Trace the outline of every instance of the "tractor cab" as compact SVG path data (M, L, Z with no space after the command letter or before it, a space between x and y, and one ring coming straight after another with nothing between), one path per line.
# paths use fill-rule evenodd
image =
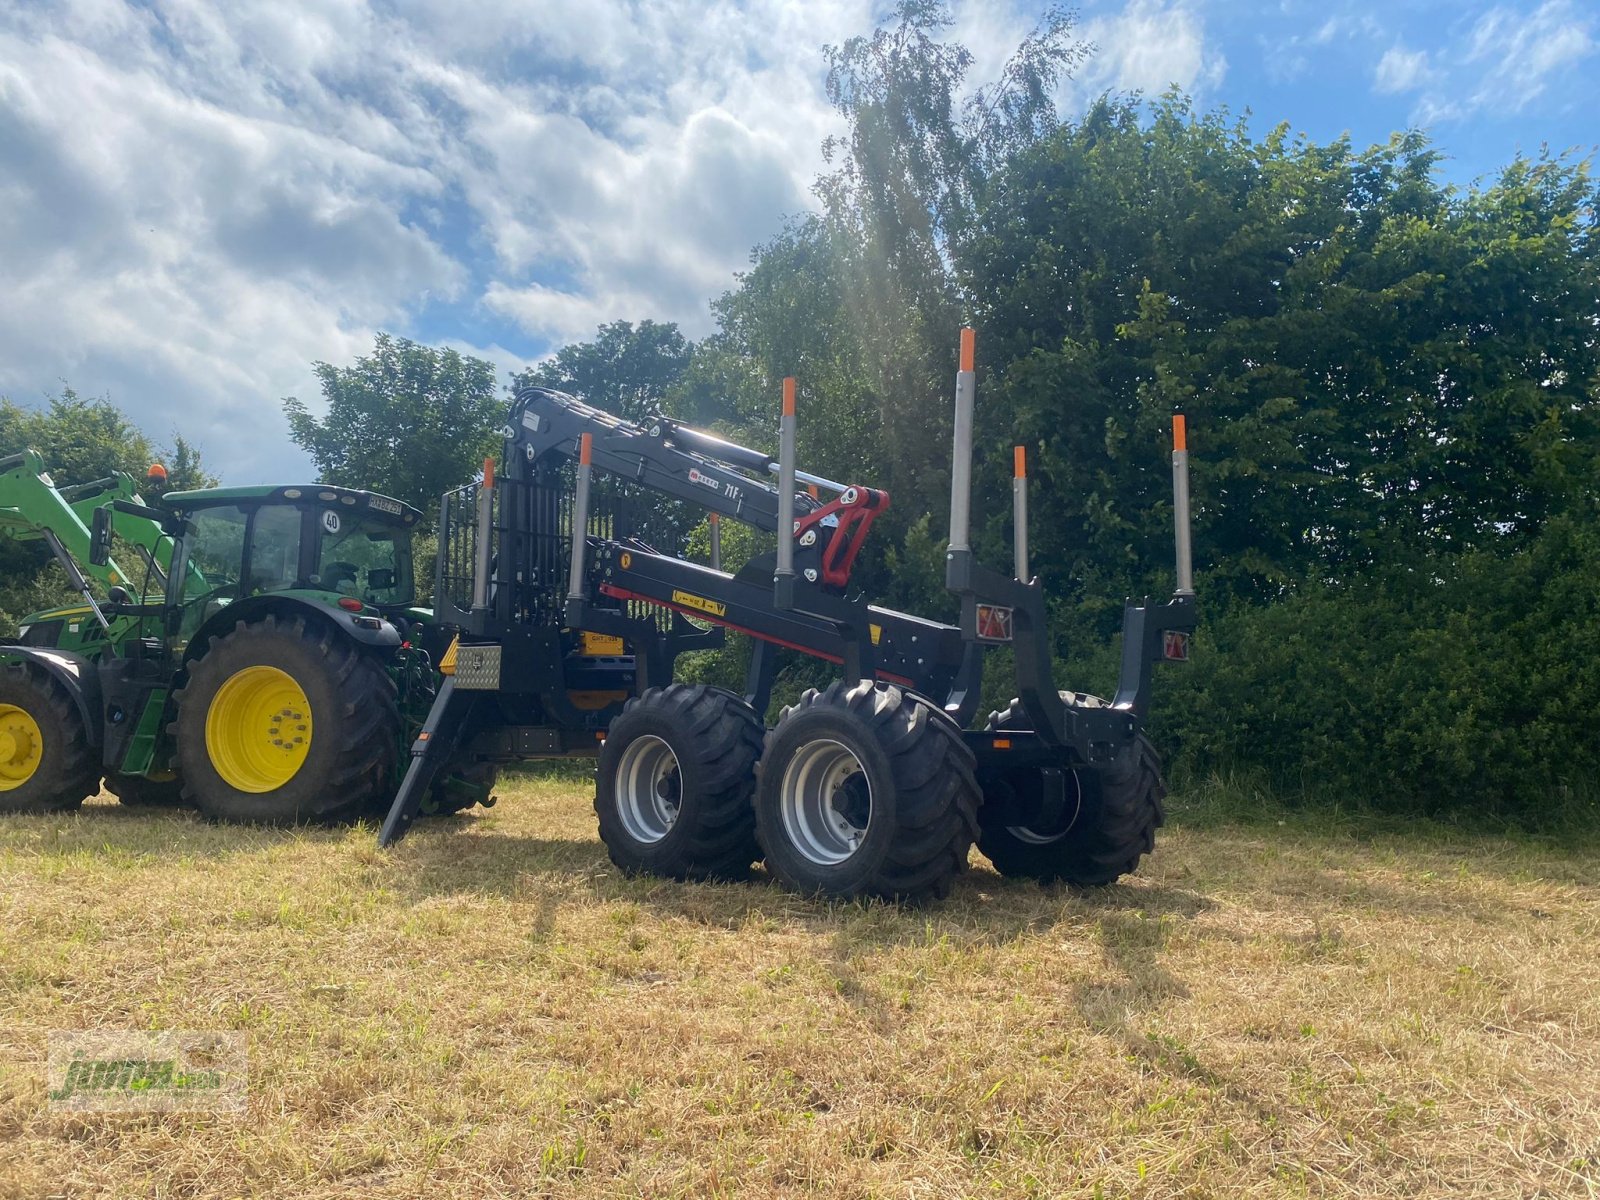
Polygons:
M324 485L224 488L168 494L163 503L186 522L187 580L183 602L195 608L195 624L214 614L221 604L281 593L298 593L351 609L351 600L389 616L406 611L416 600L410 536L422 514L401 502L373 493Z

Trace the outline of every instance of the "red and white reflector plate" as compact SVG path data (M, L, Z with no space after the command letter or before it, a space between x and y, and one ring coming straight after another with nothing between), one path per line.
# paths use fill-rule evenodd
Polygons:
M980 639L995 641L1011 641L1013 637L1013 608L979 604L977 608L977 634Z
M1188 632L1168 630L1164 634L1163 658L1169 661L1188 661L1190 636Z

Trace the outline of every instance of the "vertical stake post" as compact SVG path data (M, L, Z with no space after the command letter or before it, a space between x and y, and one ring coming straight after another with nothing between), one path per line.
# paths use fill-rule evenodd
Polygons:
M494 479L494 460L486 457L483 468L483 480L477 491L476 536L472 607L474 612L486 611L492 555L492 527Z
M794 553L796 422L795 380L792 376L783 380L779 449L778 535L775 580L780 583L794 578Z
M960 334L960 357L956 383L949 550L952 554L970 551L970 525L971 469L975 389L974 356L975 332L965 327Z
M1013 498L1014 502L1014 555L1015 577L1017 581L1025 584L1029 582L1028 509L1026 450L1024 446L1019 445L1014 448Z
M1184 414L1178 413L1173 416L1173 446L1172 459L1177 586L1176 594L1182 596L1194 595L1192 557L1190 500L1186 438L1186 423Z
M571 516L571 558L569 572L569 588L567 598L569 609L574 605L582 606L588 598L584 589L585 561L592 466L592 433L584 432L580 438L580 449L574 501Z
M714 511L709 514L710 565L713 570L721 571L721 549L720 514Z

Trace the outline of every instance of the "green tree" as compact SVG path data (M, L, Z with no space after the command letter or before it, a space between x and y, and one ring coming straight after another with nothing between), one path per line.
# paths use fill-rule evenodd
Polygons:
M8 400L0 400L0 449L9 454L28 448L39 450L54 478L64 484L104 478L119 470L142 480L156 453L151 440L108 397L86 399L66 385L59 394L48 396L45 409L26 409Z
M371 355L358 358L353 366L339 368L323 362L314 364L325 402L325 413L318 418L296 397L283 400L293 440L311 455L323 482L378 491L414 505L431 518L441 494L472 478L485 457L497 450L504 413L492 363L379 333Z
M1118 596L1164 588L1170 579L1165 423L1176 406L1191 413L1199 546L1212 593L1271 600L1303 580L1345 578L1383 562L1424 563L1429 555L1515 545L1563 507L1592 467L1600 280L1594 235L1594 189L1585 166L1564 160L1519 161L1489 187L1462 193L1434 179L1435 154L1415 132L1365 150L1292 138L1284 127L1259 140L1223 112L1197 116L1180 96L1150 106L1112 99L1005 166L986 191L963 263L988 363L985 442L1012 431L1037 448L1035 549L1055 593L1097 607L1109 625ZM998 462L985 481L995 508L1005 485Z
M674 324L643 320L637 325L623 319L599 327L593 341L564 346L554 357L514 376L513 388L530 385L564 391L594 406L623 417L636 420L667 404L693 359L694 348Z

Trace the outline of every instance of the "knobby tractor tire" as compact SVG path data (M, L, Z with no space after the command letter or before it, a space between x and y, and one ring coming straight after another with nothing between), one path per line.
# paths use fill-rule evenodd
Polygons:
M0 668L0 813L43 813L75 810L99 788L99 760L91 745L79 710L67 692L44 671L28 663L12 663Z
M595 806L601 838L613 863L628 874L648 873L676 878L741 878L761 854L755 841L752 796L764 728L752 709L732 693L704 686L673 684L665 688L652 688L630 701L609 729L599 755Z
M183 799L181 782L175 778L171 780L153 780L140 776L109 774L104 779L105 788L118 798L122 805L134 807L187 807L187 802Z
M1157 752L1142 732L1115 763L1092 767L1065 768L1067 797L1061 820L1046 829L1008 823L1007 810L1015 815L1017 800L1027 801L1031 790L1043 788L1037 770L998 772L984 779L986 803L980 817L979 849L1002 875L1085 886L1104 886L1137 869L1140 859L1154 848L1155 830L1164 823L1163 797L1166 793ZM1004 712L990 715L987 730L1028 729L1033 724L1015 699ZM1105 707L1106 701L1088 694L1062 692L1063 702L1081 707Z
M394 684L379 662L329 626L298 616L282 620L270 615L255 623L237 622L232 631L211 641L176 695L179 710L174 725L183 798L213 820L280 825L353 819L373 812L392 795L399 756L400 720Z
M769 870L784 884L800 892L845 898L874 897L913 903L944 896L963 869L978 828L976 815L981 796L974 775L974 757L956 726L928 702L891 685L863 681L807 691L768 735L759 768L756 800L757 830Z

